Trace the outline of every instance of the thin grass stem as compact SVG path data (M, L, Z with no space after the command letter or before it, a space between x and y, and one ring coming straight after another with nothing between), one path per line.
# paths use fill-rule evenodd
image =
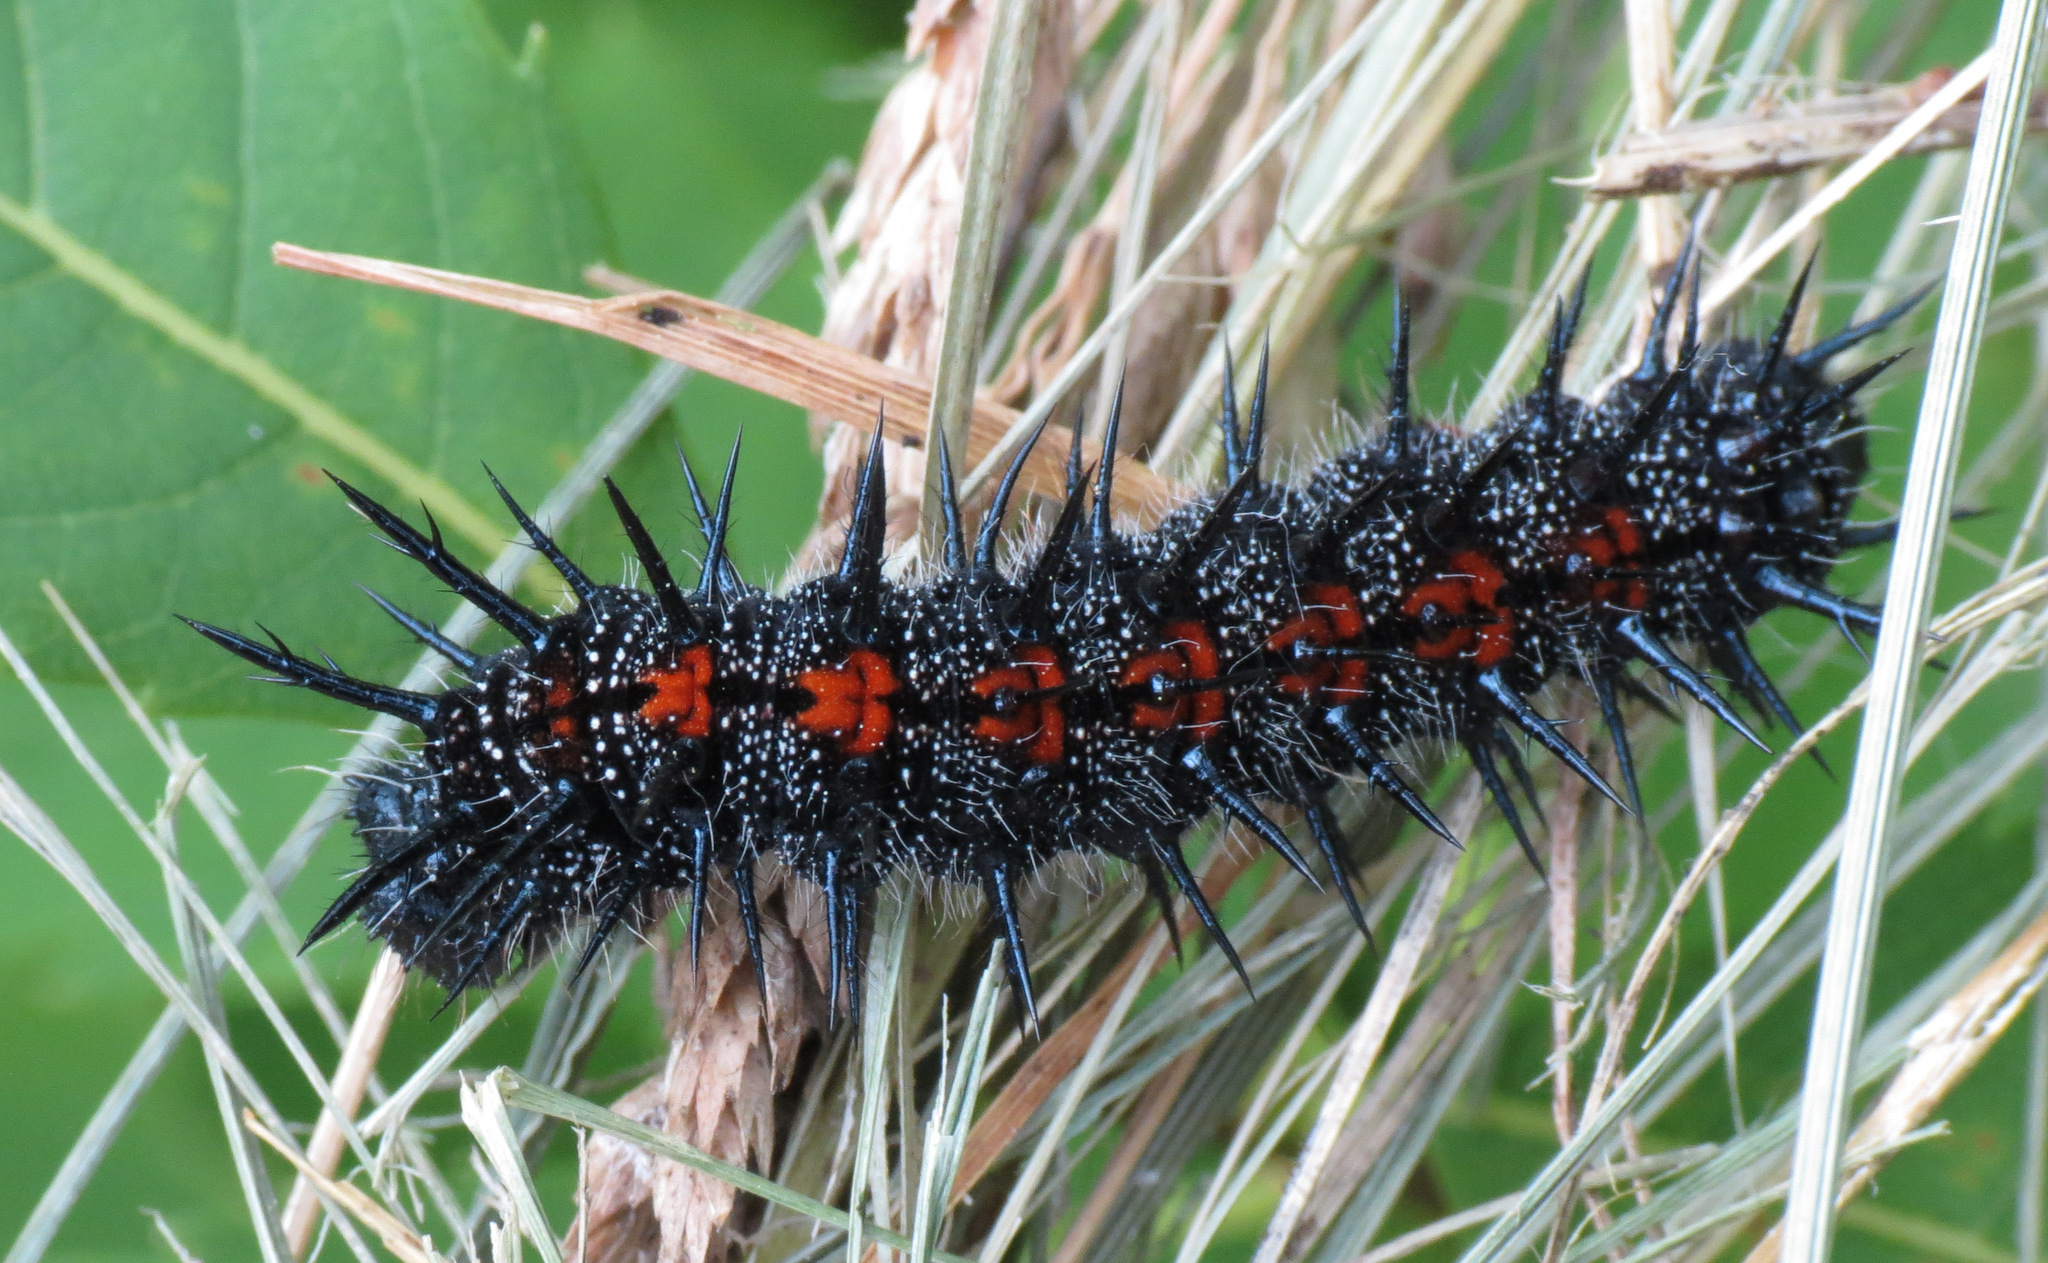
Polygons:
M1852 1050L1858 1038L1879 922L1885 846L1902 775L1921 646L1949 513L1957 457L1992 285L1992 271L2032 87L2044 0L2005 0L1989 61L1985 100L1916 432L1872 676L1842 828L1845 837L1815 1001L1800 1122L1784 1225L1784 1253L1790 1263L1817 1263L1830 1253Z
M866 966L869 976L867 1009L859 1016L860 1106L849 1185L848 1258L861 1257L865 1221L859 1216L861 1199L866 1196L877 1221L886 1223L889 1207L887 1193L888 1148L884 1128L890 1093L891 1035L895 1028L894 1015L912 908L912 895L905 881L893 882L881 898ZM879 1189L875 1187L875 1174L883 1176Z
M935 563L941 558L940 535L943 525L940 447L965 459L982 344L996 276L1003 216L1023 121L1028 117L1033 65L1044 0L1002 0L995 4L977 90L948 295L942 321L925 445L926 463L919 536L920 557ZM858 1257L857 1235L848 1242L852 1257Z
M673 1137L577 1097L525 1080L510 1070L501 1068L492 1074L504 1102L629 1141L654 1154L726 1182L743 1191L844 1231L849 1227L849 1216L843 1211L731 1163L713 1157ZM904 1235L872 1223L863 1224L864 1233L883 1246L907 1252L912 1244ZM962 1256L935 1250L930 1257L937 1263L969 1263Z
M1003 439L984 458L962 483L962 500L972 501L1006 466L1039 423L1049 416L1066 394L1098 360L1115 330L1128 321L1141 303L1254 176L1265 161L1321 103L1324 94L1370 45L1391 5L1377 8L1324 62L1154 258L1122 302L1116 303L1050 382L1045 385Z
M460 1090L462 1117L499 1182L514 1220L510 1226L527 1238L543 1263L562 1263L558 1240L549 1223L504 1100L502 1083L497 1076L488 1076L463 1084Z
M1939 116L1984 86L1993 64L1990 50L1966 67L1790 215L1760 243L1723 267L1701 297L1702 316L1713 314L1751 283L1767 264L1795 242L1811 226L1932 125ZM1979 126L1979 145L1999 139L1995 126Z
M1345 1051L1276 1210L1263 1233L1254 1263L1276 1263L1286 1252L1295 1227L1343 1126L1366 1083L1400 1008L1415 981L1424 952L1435 934L1459 864L1458 854L1439 850L1426 863L1400 930L1361 1015L1345 1038Z
M154 823L163 859L165 887L182 966L195 999L219 1027L226 1029L226 1017L218 989L218 981L204 950L205 935L170 871L179 860L173 821L200 765L195 761L174 767ZM291 1258L279 1218L279 1206L269 1174L251 1137L238 1125L243 1107L239 1096L217 1059L206 1058L210 1085L227 1134L231 1158L264 1263L286 1263Z
M1165 6L1155 6L1122 52L1121 61L1103 99L1102 106L1053 209L1039 229L1026 260L991 325L983 347L979 376L985 384L1001 367L1003 350L1009 346L1027 312L1028 306L1060 245L1068 239L1068 229L1084 198L1088 195L1120 129L1124 116L1149 63L1152 46L1164 33Z
M1711 839L1718 830L1721 817L1714 746L1714 719L1704 706L1690 701L1684 703L1686 745L1698 838ZM1734 1131L1739 1132L1744 1128L1738 1057L1738 1030L1732 997L1724 997L1721 1007L1722 1054ZM1728 923L1722 868L1717 865L1709 874L1706 889L1716 968L1725 967L1728 954Z

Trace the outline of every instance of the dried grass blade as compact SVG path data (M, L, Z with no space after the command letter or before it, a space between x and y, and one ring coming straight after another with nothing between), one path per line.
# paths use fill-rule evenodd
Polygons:
M1123 51L1123 62L1104 96L1097 121L1081 147L1052 212L1045 219L987 334L979 372L984 386L998 375L1005 349L1009 347L1046 270L1060 246L1069 240L1068 229L1084 198L1094 187L1095 177L1108 154L1149 59L1151 45L1164 31L1165 8L1155 6Z
M380 953L338 1060L331 1088L336 1105L351 1115L361 1101L394 1016L406 972L401 958L388 948ZM304 1257L317 1223L319 1183L303 1170L291 1189L284 1213L284 1227L291 1257ZM307 1147L307 1169L323 1177L333 1175L345 1146L344 1117L323 1109Z
M1435 987L1420 1006L1340 1137L1339 1160L1328 1165L1296 1231L1299 1241L1313 1236L1320 1243L1311 1258L1321 1263L1351 1260L1364 1250L1396 1205L1441 1122L1476 1071L1489 1064L1487 1054L1510 1001L1520 993L1531 963L1544 942L1541 906L1532 899L1519 915L1506 915ZM1357 1152L1348 1152L1355 1136Z
M312 250L280 242L271 251L280 265L447 297L599 334L813 411L869 434L880 415L885 433L896 441L924 442L932 399L929 384L916 376L783 325L710 300L670 290L606 299L594 299L393 261ZM1023 421L1016 412L986 398L976 398L966 458L986 462L1001 439ZM1171 486L1132 462L1119 470L1119 500L1135 513L1161 512L1175 496ZM1035 449L1024 474L1026 488L1052 496L1064 490L1065 435L1049 431ZM963 499L973 497L972 480L963 486Z
M1669 125L1674 105L1674 71L1675 45L1670 6L1660 0L1624 0L1630 75L1630 107L1633 130L1617 148L1623 148L1657 134ZM1637 253L1650 268L1662 267L1675 257L1683 233L1682 214L1674 200L1667 197L1646 205L1637 218Z
M1182 1240L1177 1259L1200 1258L1221 1228L1229 1210L1239 1202L1264 1165L1326 1085L1336 1067L1337 1051L1332 1048L1310 1059L1285 1085L1293 1088L1252 1140L1250 1130L1244 1131L1249 1143L1235 1169L1218 1171L1209 1191L1214 1205L1202 1208Z
M192 780L188 799L230 858L308 996L338 1043L345 1037L346 1023L321 979L300 954L300 937L291 927L282 908L233 822L237 809L202 765ZM161 730L117 672L98 643L54 585L45 579L39 586L72 637L170 773L195 758L168 721ZM230 937L239 942L242 933L229 923ZM225 959L209 951L215 968Z
M1829 1255L1852 1051L1858 1039L1880 912L1884 848L1903 770L1922 640L1949 515L1957 456L1992 284L1996 253L2031 89L2044 0L2005 0L1993 50L1983 120L1975 147L1910 463L1866 709L1843 822L1845 838L1819 980L1785 1223L1785 1255L1796 1263L1824 1259Z
M1774 258L1885 163L1889 162L1972 92L1984 86L1992 68L1993 51L1987 50L1899 123L1790 216L1750 252L1722 267L1700 300L1703 316L1717 311L1743 289ZM1979 143L1998 137L1996 121L1991 131L1979 131Z
M179 1238L160 1210L143 1206L142 1213L150 1219L158 1234L172 1251L180 1263L202 1263Z
M373 1137L402 1128L416 1103L453 1067L455 1062L526 988L540 971L539 963L534 963L502 982L479 1004L465 1016L460 1026L416 1069L412 1075L360 1124L358 1129L364 1137Z
M1088 1197L1064 1231L1052 1263L1078 1263L1089 1256L1098 1236L1113 1213L1127 1204L1134 1174L1168 1116L1178 1107L1189 1080L1207 1048L1204 1044L1185 1050L1161 1072L1148 1077L1147 1086L1129 1116L1101 1174L1093 1181Z
M1608 1136L1682 1058L1694 1038L1717 1013L1721 997L1756 964L1830 873L1841 848L1839 829L1822 842L1729 957L1728 963L1708 979L1617 1084L1619 1046L1628 1036L1611 1031L1601 1057L1609 1064L1594 1075L1578 1134L1525 1185L1513 1211L1497 1220L1461 1257L1461 1263L1494 1263L1514 1252L1544 1218L1552 1200L1580 1168L1608 1144ZM1861 687L1788 747L1724 820L1717 838L1695 862L1685 881L1697 890L1707 865L1716 862L1775 779L1824 734L1862 706L1865 690ZM2048 562L2039 562L1965 600L1932 627L1936 635L1950 638L1999 618L2016 608L2048 597Z
M887 1188L888 1144L882 1129L888 1107L891 1034L914 899L908 883L896 881L884 890L864 967L868 972L867 1003L860 1017L860 1107L852 1170L849 1182L847 1257L861 1258L864 1220L859 1217L861 1199L868 1194L874 1162L880 1158L883 1190ZM871 1207L879 1219L886 1219L889 1209L885 1195L880 1204Z
M443 1257L433 1250L431 1240L416 1233L369 1194L316 1169L290 1146L262 1124L252 1110L243 1113L243 1126L290 1163L317 1193L343 1209L377 1235L382 1244L404 1263L443 1263Z
M0 825L22 839L81 895L139 967L177 1009L218 1060L235 1085L273 1126L282 1126L282 1119L229 1041L124 912L73 845L11 775L0 768Z
M1382 5L1389 28L1348 86L1329 125L1310 154L1260 256L1258 272L1233 302L1227 324L1230 342L1241 348L1251 346L1260 325L1269 326L1276 364L1285 365L1323 318L1356 250L1335 244L1389 212L1527 5L1527 0L1470 0L1439 26L1449 0L1413 0L1405 5ZM1221 382L1223 338L1214 339L1154 454L1159 468L1176 472L1188 465Z
M911 1263L930 1263L948 1206L948 1196L973 1119L973 1107L980 1093L1002 980L1002 946L996 946L984 968L961 1039L963 1056L949 1065L942 1005L941 1025L941 1071L939 1085L928 1111L923 1157L914 1204L911 1210Z
M1381 28L1388 5L1377 7L1323 63L1156 255L1122 301L1113 304L1102 320L1049 383L1044 385L1013 429L978 463L963 484L963 494L971 497L994 479L1037 424L1050 415L1067 393L1096 363L1116 330L1123 326L1175 263L1201 238L1293 130L1321 104L1324 94L1368 47ZM1119 482L1138 466L1129 461L1119 468Z
M1903 122L1938 79L1928 76L1909 84L1817 101L1796 113L1779 107L1754 114L1726 116L1628 136L1613 150L1594 159L1593 172L1583 186L1589 199L1634 198L1696 191L1788 175L1858 159ZM1967 99L1942 114L1896 151L1899 157L1971 146L1977 131L1980 105ZM2027 121L2031 131L2048 124L2048 102L2037 102Z
M1146 940L1141 939L1100 983L1086 1001L1048 1036L1006 1083L996 1099L976 1123L965 1144L959 1170L952 1187L950 1202L957 1205L986 1173L1060 1083L1081 1063L1130 976L1154 957ZM1248 852L1221 847L1202 883L1205 898L1215 905L1251 861ZM1194 929L1194 916L1190 911L1180 918L1183 935Z
M1257 1129L1268 1118L1285 1085L1296 1076L1295 1064L1302 1048L1336 996L1337 990L1367 946L1361 935L1346 941L1310 998L1305 1003L1241 1117L1189 1221L1176 1254L1174 1263L1196 1263L1248 1182L1251 1172L1260 1166L1296 1116L1320 1086L1320 1078L1299 1084L1294 1098L1281 1106L1281 1112L1262 1138ZM1408 846L1368 907L1368 922L1379 927L1395 899L1423 860L1434 841Z
M530 1241L544 1263L562 1263L555 1233L549 1225L519 1140L508 1113L498 1079L492 1075L463 1084L460 1090L461 1115L507 1195L518 1221L517 1228Z
M1775 73L1784 62L1802 28L1802 22L1813 5L1813 0L1770 0L1733 76L1728 98L1723 102L1723 110L1730 112L1744 108L1753 95L1766 89L1767 77Z
M169 786L153 823L159 835L166 894L186 980L196 1001L223 1031L227 1026L216 973L207 957L204 932L171 871L178 862L176 837L172 826L178 810L201 766L195 759L172 767ZM209 1079L258 1247L264 1263L286 1263L292 1256L280 1221L276 1189L253 1141L238 1123L245 1107L218 1058L206 1056Z
M1161 171L1166 118L1181 21L1180 0L1160 0L1151 18L1160 24L1163 37L1148 49L1147 85L1118 190L1123 196L1122 222L1116 228L1108 298L1111 307L1121 302L1135 284L1143 262ZM1092 441L1103 439L1118 390L1098 386L1082 432ZM1125 379L1134 319L1116 328L1102 356L1108 371L1115 373L1119 384Z
M1612 1019L1589 1090L1584 1113L1589 1116L1605 1106L1605 1093L1613 1083L1637 1008L1654 976L1658 957L1673 940L1680 922L1767 793L1792 765L1865 703L1869 685L1867 680L1799 737L1755 780L1734 808L1725 813L1715 834L1698 855L1671 897L1625 987L1618 1016ZM2006 616L2014 608L2048 596L2048 562L2038 562L2004 581L1971 596L1935 624L1932 632L1942 641ZM1916 739L1916 753L1933 734L1924 719ZM1990 679L1987 673L1964 671L1979 690ZM1831 856L1839 843L1839 831L1820 849ZM1937 646L1929 645L1922 651L1931 656Z
M1685 737L1697 835L1704 847L1714 838L1721 820L1714 741L1716 735L1713 716L1699 702L1684 702ZM1740 1089L1737 1024L1733 996L1724 996L1720 1016L1723 1061L1734 1130L1739 1133L1744 1127ZM1717 865L1709 871L1706 890L1715 967L1725 966L1728 954L1728 921L1722 868Z
M172 872L178 862L176 839L170 824L176 802L191 801L234 859L285 947L311 998L331 1009L331 997L300 959L276 901L261 884L261 876L235 830L224 795L205 773L202 762L160 732L82 623L54 587L45 580L43 591L73 636L170 772L174 788L150 829L157 835L181 953L194 992L219 1022L225 1022L218 1000L215 955L226 956L235 949L234 935L223 928L219 949L208 953L206 927L180 896L190 880ZM225 1125L265 1255L285 1258L302 1255L309 1244L318 1207L311 1187L299 1181L285 1214L282 1236L278 1238L277 1203L266 1172L246 1154L249 1142L236 1121L243 1108L217 1066L209 1061L209 1073L222 1109ZM313 1165L331 1174L350 1135L330 1111L324 1111L311 1145ZM352 1110L367 1083L369 1064L359 1064L347 1087L336 1081L334 1099ZM402 967L393 965L394 976L402 976Z
M1061 960L1061 972L1037 994L1041 1012L1052 1010L1077 985L1111 941L1144 904L1142 895L1137 890L1127 890L1115 903L1094 909L1089 917L1066 936L1053 942L1048 950L1038 954L1048 961ZM1029 1043L1034 1054L1043 1043L1020 1026L1004 1038L991 1056L990 1074L999 1073Z
M1022 1226L1056 1153L1063 1149L1073 1115L1098 1074L1116 1036L1153 967L1167 953L1164 926L1155 926L1141 940L1133 968L1124 975L1122 985L1109 994L1108 1004L1071 1073L1062 1078L1065 1090L1053 1105L1052 1115L1005 1197L995 1223L984 1240L979 1257L980 1263L1000 1263Z
M245 957L233 935L219 921L156 828L143 821L10 638L0 630L0 658L4 658L48 720L65 747L162 868L166 884L174 890L182 908L202 931L228 967L238 976L316 1096L330 1109L334 1106L327 1079L283 1009ZM371 1156L358 1135L343 1122L343 1135L366 1165ZM197 763L185 769L173 768L174 781L197 775Z
M1276 1263L1290 1251L1290 1241L1342 1128L1347 1121L1419 971L1426 948L1434 936L1459 863L1459 853L1440 848L1426 863L1404 920L1361 1015L1346 1036L1345 1050L1314 1124L1255 1254L1255 1263Z
M924 450L936 453L940 444L966 457L985 327L994 287L1003 218L1019 137L1029 113L1033 66L1040 26L1040 0L998 0L978 81L949 289L940 331ZM939 531L943 525L940 461L927 460L920 521L919 551L927 561L941 558ZM850 1257L859 1257L857 1238L848 1247Z
M80 766L160 865L167 884L175 891L181 907L204 932L216 953L239 977L313 1091L324 1105L333 1106L328 1081L274 996L244 956L231 933L219 921L156 830L142 820L6 633L0 630L0 652ZM63 854L71 845L51 824L50 850L36 849L92 902L95 897L81 881L97 886L97 879L80 856ZM134 957L154 981L167 969L159 956L144 943L148 955ZM96 905L103 921L119 936L134 929L123 913L118 923ZM235 1085L268 1112L270 1105L251 1080ZM343 1128L345 1136L366 1164L371 1154L352 1129ZM189 989L179 988L174 995L195 1006L200 1001ZM181 774L174 768L174 780L197 774L196 763ZM110 912L119 910L102 888ZM226 1056L220 1049L209 1048L209 1055ZM219 1032L219 1022L209 1022L209 1028Z
M2044 1219L2048 1219L2048 1004L2036 1003L2030 1016L2023 1110L2023 1125L2018 1166L2018 1188L2015 1238L2019 1263L2041 1263L2044 1241ZM2048 804L2036 823L2035 868L2037 879L2048 872Z
M1787 1150L1794 1135L1799 1104L1794 1099L1731 1140L1711 1160L1655 1194L1649 1203L1630 1209L1611 1224L1581 1236L1566 1252L1563 1263L1592 1263L1624 1243L1641 1240L1676 1223L1736 1211L1745 1218L1782 1195ZM1875 1024L1858 1055L1854 1077L1857 1091L1865 1091L1895 1073L1910 1058L1912 1034L1938 1015L1961 992L1983 976L2048 910L2048 879L2036 877L1976 933ZM1939 1125L1907 1131L1869 1145L1851 1144L1844 1169L1850 1172L1944 1129ZM1766 1185L1777 1190L1761 1202L1739 1200Z
M2048 712L2037 710L2025 716L1983 746L1970 760L1921 793L1902 815L1896 835L1910 841L1887 865L1887 887L1894 890L1926 861L2048 753ZM1814 906L1805 912L1759 962L1759 966L1729 993L1739 1028L1745 1028L1788 991L1818 960L1826 909ZM1721 1053L1702 1039L1688 1058L1638 1109L1636 1117L1645 1122L1659 1117Z

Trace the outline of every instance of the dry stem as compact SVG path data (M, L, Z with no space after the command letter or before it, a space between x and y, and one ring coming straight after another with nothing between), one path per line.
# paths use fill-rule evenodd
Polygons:
M457 299L603 335L819 413L869 434L879 418L889 438L921 444L928 425L931 386L923 379L770 320L709 300L670 290L603 299L593 299L388 260L319 251L278 242L272 255L280 265ZM1120 465L1116 488L1119 505L1134 515L1157 514L1173 503L1179 491L1135 462ZM1054 497L1063 491L1068 445L1065 433L1048 429L1025 467L1024 487ZM1018 421L1018 414L984 396L976 400L968 450L969 460L982 459Z
M1801 103L1775 102L1756 112L1693 121L1629 134L1612 151L1595 158L1592 175L1581 184L1590 199L1614 199L1690 193L1793 174L1856 160L1864 155L1954 77L1954 72L1937 70L1904 84L1852 95L1828 96ZM1895 151L1898 157L1972 145L1982 101L1966 99L1932 117L1925 127ZM2048 97L2035 101L2027 120L2030 129L2048 128Z
M303 1258L318 1224L320 1177L332 1176L346 1146L345 1123L359 1106L393 1019L406 974L401 957L387 948L379 955L330 1083L334 1109L323 1109L307 1147L305 1164L289 1195L283 1218L286 1240L294 1257Z

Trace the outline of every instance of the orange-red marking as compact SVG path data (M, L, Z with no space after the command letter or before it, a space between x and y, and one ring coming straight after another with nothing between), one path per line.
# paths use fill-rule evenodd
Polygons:
M641 683L653 686L655 692L640 708L640 715L651 724L670 726L680 737L700 739L710 736L713 713L709 692L713 671L712 655L709 645L698 645L682 649L671 667L651 671L639 677Z
M559 740L569 740L575 738L577 727L575 717L567 711L573 696L573 682L568 676L551 677L545 703L547 712L554 716L549 723L550 732Z
M1610 573L1631 568L1642 556L1643 544L1640 530L1623 508L1608 507L1598 520L1581 528L1564 542L1566 549L1583 557L1600 571L1611 572L1584 585L1583 594L1590 602L1639 610L1647 607L1649 599L1648 585L1643 579Z
M1172 681L1214 681L1220 673L1220 660L1209 630L1196 620L1175 620L1162 626L1163 648L1139 654L1127 664L1119 683L1128 688L1148 687L1156 678ZM1197 740L1207 740L1222 728L1224 697L1219 689L1183 692L1162 700L1139 700L1131 706L1131 724L1142 731L1163 732L1184 727L1191 728Z
M969 686L977 696L988 702L1007 691L1015 701L1008 714L984 714L975 721L975 734L992 742L1022 746L1024 757L1035 765L1051 765L1064 758L1064 717L1058 696L1021 696L1063 686L1065 675L1051 649L1028 644L1013 651L1011 664L986 671Z
M796 723L814 734L835 739L841 753L850 757L866 756L881 749L893 727L893 715L887 700L900 688L891 663L884 656L869 649L857 649L838 665L807 670L798 675L797 685L812 696L813 702L793 715Z
M1302 615L1268 636L1266 648L1280 654L1303 642L1318 649L1333 648L1357 641L1364 629L1363 614L1353 593L1340 584L1310 584L1301 589ZM1302 671L1281 676L1277 682L1282 691L1298 697L1317 698L1336 704L1346 704L1363 699L1368 665L1361 659L1315 660Z
M1498 602L1506 578L1490 558L1476 551L1464 550L1450 555L1444 573L1415 587L1403 602L1402 611L1411 618L1422 618L1431 605L1456 625L1424 632L1412 646L1416 656L1428 660L1446 660L1468 655L1479 668L1494 667L1511 655L1514 646L1513 613Z

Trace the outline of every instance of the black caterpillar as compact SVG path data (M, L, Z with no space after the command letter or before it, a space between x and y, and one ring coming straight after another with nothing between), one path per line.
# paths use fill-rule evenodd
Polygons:
M971 546L963 530L948 454L938 452L948 501L942 574L907 587L884 580L878 426L839 569L779 597L741 584L724 558L732 469L711 513L690 478L709 548L701 582L685 590L616 486L610 497L653 591L595 583L492 480L514 517L579 598L575 611L545 618L497 590L427 533L337 478L343 494L398 547L513 635L516 646L479 657L379 598L375 599L470 680L436 697L384 687L213 626L192 627L287 682L409 721L425 740L356 785L351 812L369 863L312 929L310 944L353 916L455 996L550 948L576 920L595 919L583 962L619 927L644 928L688 889L697 939L708 875L728 878L758 960L753 861L771 852L822 889L831 936L831 1007L859 1008L859 944L872 891L899 865L981 888L1003 932L1024 1015L1037 1022L1018 910L1019 882L1057 854L1092 851L1132 864L1169 917L1177 890L1242 976L1243 968L1181 853L1181 835L1217 806L1313 881L1312 867L1260 803L1295 806L1361 928L1353 871L1324 799L1336 777L1359 773L1433 831L1452 836L1397 771L1393 751L1423 736L1461 744L1532 863L1537 859L1501 769L1531 792L1513 733L1533 740L1618 804L1640 809L1617 693L1649 694L1627 672L1637 659L1761 746L1735 708L1672 645L1692 645L1763 720L1799 725L1746 644L1745 629L1774 606L1794 605L1870 632L1879 613L1827 590L1829 565L1844 548L1887 539L1889 525L1846 522L1867 464L1855 395L1889 359L1832 384L1825 363L1900 317L1912 300L1795 355L1786 346L1805 275L1771 336L1699 348L1696 280L1675 366L1663 349L1687 268L1682 258L1659 304L1641 364L1591 404L1559 388L1584 292L1559 314L1536 388L1478 434L1414 423L1410 416L1406 312L1398 311L1385 433L1285 486L1261 476L1267 374L1263 363L1242 430L1228 381L1221 410L1228 486L1139 535L1118 531L1110 513L1117 421L1113 407L1090 508L1076 450L1064 505L1036 550L1001 563L997 544L1024 455L1012 463ZM1621 794L1526 700L1562 669L1588 680L1615 740Z

